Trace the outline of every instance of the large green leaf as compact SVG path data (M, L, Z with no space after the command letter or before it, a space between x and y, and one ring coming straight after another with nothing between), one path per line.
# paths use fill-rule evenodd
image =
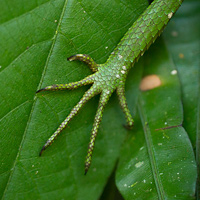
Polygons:
M0 196L5 199L98 199L114 167L119 154L121 144L127 131L122 126L125 120L114 94L106 108L96 144L92 165L87 175L84 177L84 162L95 112L97 107L98 97L90 101L62 133L50 148L46 150L41 158L38 154L43 144L64 119L72 108L79 100L87 88L83 88L73 91L68 91L45 93L36 95L35 92L42 87L57 83L65 83L79 80L91 73L87 66L78 62L68 62L66 58L76 53L88 53L99 63L104 62L124 34L134 21L143 11L147 5L146 1L138 0L133 3L129 0L117 1L107 0L97 1L84 0L80 1L74 0L29 1L17 0L1 0L0 27L0 88L0 118L1 136L0 143L1 163L0 174ZM132 101L136 102L135 95L129 91L137 92L142 70L138 64L138 68L130 75L129 81L134 78L127 90Z

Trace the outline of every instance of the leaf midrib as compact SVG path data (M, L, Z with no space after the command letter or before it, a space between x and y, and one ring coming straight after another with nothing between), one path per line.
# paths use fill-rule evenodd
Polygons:
M158 199L163 200L165 199L165 194L164 190L162 186L162 181L160 179L158 170L156 164L155 157L152 146L153 146L152 141L150 135L150 130L148 124L145 123L148 122L146 116L144 109L142 105L142 98L140 93L138 101L138 108L139 112L143 127L144 131L145 139L147 146L147 147L149 158L150 163L156 187L157 191L156 189L158 195Z
M46 61L42 74L40 81L37 88L38 89L40 88L44 79L45 73L46 75L46 70L51 56L55 45L58 34L58 31L62 21L66 8L68 0L65 0L64 4L59 20L53 39L51 47L48 55ZM32 114L35 107L36 101L36 95L34 99L34 100L29 117L28 121L27 122L26 128L25 128L23 136L21 142L19 146L19 149L16 157L14 161L13 166L11 169L13 169L10 173L5 189L2 196L2 199L4 199L7 190L13 174L15 169L16 164L21 151L27 131L28 128L31 120L32 118Z

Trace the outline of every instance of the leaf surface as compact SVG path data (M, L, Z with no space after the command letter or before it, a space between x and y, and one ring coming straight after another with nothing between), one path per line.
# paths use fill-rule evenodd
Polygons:
M200 49L200 22L199 24L200 16L200 3L198 0L192 1L187 0L177 14L172 20L169 24L164 33L165 40L170 53L177 68L180 79L181 86L182 90L182 98L184 114L183 126L187 131L193 146L196 156L198 176L199 177L200 148L200 129L199 131L200 123L200 87L200 59L199 55ZM200 182L198 179L197 186L197 199L200 199ZM187 27L187 29L184 28Z
M138 102L138 110L139 114L136 118L137 119L135 127L128 137L122 149L119 166L117 171L116 180L117 185L125 199L194 199L197 173L196 175L196 164L193 149L187 133L182 126L183 114L181 99L181 91L178 77L174 70L176 69L174 64L168 55L167 51L161 39L155 43L145 55L144 62L145 67L144 78L148 75L153 75L159 78L161 82L160 86L148 91L141 91L141 92ZM141 121L138 120L140 115Z
M82 88L72 91L53 92L43 93L36 95L35 92L42 87L58 83L66 83L79 80L91 73L87 66L78 62L68 62L66 58L76 53L85 53L91 55L99 64L105 61L126 31L147 6L147 2L138 0L133 4L128 0L114 2L105 0L100 1L76 0L68 1L61 0L39 1L31 1L17 0L13 1L1 0L3 11L0 15L0 66L0 106L1 110L0 117L1 136L0 143L1 162L0 173L0 195L2 199L98 199L114 167L118 157L121 144L127 132L122 125L126 121L119 107L117 99L114 94L105 111L95 148L92 165L88 174L84 177L84 163L95 112L97 107L98 96L91 100L75 118L50 147L39 158L39 153L45 142L56 129L85 92L87 87ZM131 88L135 88L136 94L142 71L139 66L129 79L135 78L127 90L133 103L136 99Z

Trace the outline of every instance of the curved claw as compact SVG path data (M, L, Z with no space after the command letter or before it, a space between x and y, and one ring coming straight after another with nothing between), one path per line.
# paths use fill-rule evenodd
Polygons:
M39 154L40 157L45 149L45 146L43 146Z
M38 93L42 91L46 89L45 88L41 88L43 89L39 89L39 90L35 92Z
M128 130L131 130L133 128L134 122L131 126L127 124L123 124L123 127Z

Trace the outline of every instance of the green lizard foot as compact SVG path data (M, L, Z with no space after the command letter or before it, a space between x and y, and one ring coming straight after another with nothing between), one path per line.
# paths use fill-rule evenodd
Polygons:
M85 62L89 65L94 74L90 75L82 80L76 82L65 84L60 84L56 85L48 86L37 91L37 93L43 91L52 91L59 90L74 89L85 85L92 84L91 88L85 93L81 99L77 104L71 111L67 117L53 134L46 142L42 148L40 152L40 156L45 149L50 145L67 125L70 121L78 112L86 102L96 95L100 93L100 98L98 107L94 121L93 128L91 134L88 150L85 162L85 174L86 174L91 164L92 158L95 142L97 135L99 126L102 119L103 113L104 108L113 92L116 90L119 100L119 102L124 113L125 114L128 127L133 127L133 119L128 108L125 96L125 82L127 73L125 65L116 68L116 66L112 67L112 63L109 62L99 65L94 62L92 58L84 54L78 54L68 58L69 61L78 60Z

